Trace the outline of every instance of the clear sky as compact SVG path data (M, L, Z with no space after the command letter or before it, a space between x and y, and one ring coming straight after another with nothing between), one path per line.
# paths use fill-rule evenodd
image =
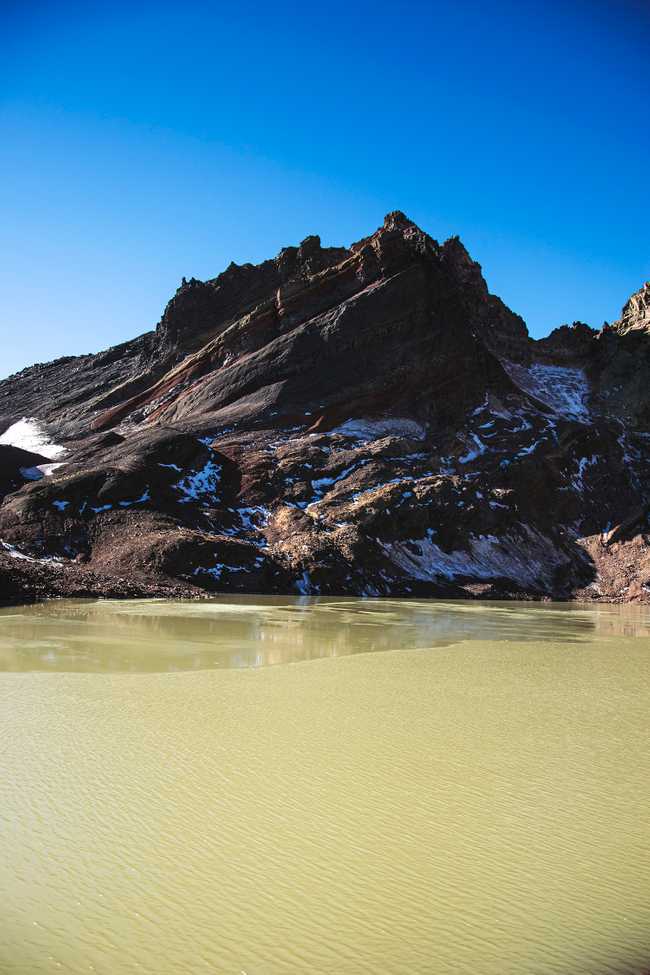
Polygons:
M449 0L445 2L266 3L139 2L83 3L4 0L0 44L0 376L59 355L96 351L152 328L183 276L214 277L230 262L259 261L315 232L328 244L347 244L373 231L390 209L401 209L439 241L457 232L483 269L490 288L525 318L533 335L541 336L560 323L580 318L597 327L617 317L624 300L650 276L650 79L650 2L626 0Z

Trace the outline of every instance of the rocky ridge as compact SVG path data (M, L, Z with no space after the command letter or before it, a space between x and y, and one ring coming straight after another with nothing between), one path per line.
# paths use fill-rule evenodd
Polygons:
M18 601L50 595L196 595L226 591L286 593L646 600L650 594L648 466L650 462L650 283L627 301L620 321L597 332L582 323L561 327L539 342L529 338L524 321L488 291L480 269L456 237L440 244L395 211L374 234L346 248L324 248L315 236L259 265L230 266L213 281L183 280L155 330L105 352L38 364L0 383L0 599Z

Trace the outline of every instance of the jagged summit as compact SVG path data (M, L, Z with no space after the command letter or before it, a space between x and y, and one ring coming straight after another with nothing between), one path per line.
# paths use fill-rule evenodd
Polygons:
M489 291L480 267L456 236L440 244L401 212L393 210L374 233L347 247L324 247L315 234L260 264L231 265L211 280L183 279L154 330L104 352L40 365L0 383L0 452L5 470L0 493L0 581L7 599L49 593L197 593L204 590L322 593L574 596L582 598L646 598L650 575L645 538L650 430L648 284L629 300L617 325L595 332L581 323L561 327L541 342L530 339L524 321Z
M639 290L633 294L623 307L620 320L611 326L622 334L635 329L642 329L647 330L650 326L650 282L645 282Z
M383 223L383 229L390 230L412 227L419 231L419 229L401 210L395 210L386 214Z

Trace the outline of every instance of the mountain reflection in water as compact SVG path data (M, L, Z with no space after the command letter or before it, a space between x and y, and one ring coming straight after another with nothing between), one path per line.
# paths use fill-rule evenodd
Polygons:
M115 601L77 600L52 601L25 607L0 609L0 671L90 672L156 672L227 668L249 668L369 652L437 648L474 640L575 643L598 638L650 636L650 608L635 606L540 603L333 598L225 596L202 602L150 600Z

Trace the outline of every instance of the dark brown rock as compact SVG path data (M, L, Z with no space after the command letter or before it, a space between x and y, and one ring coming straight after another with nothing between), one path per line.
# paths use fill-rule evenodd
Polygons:
M171 595L234 591L643 599L650 588L650 556L646 551L650 426L650 336L648 332L648 285L629 301L620 322L597 333L582 323L563 326L538 343L529 338L524 321L489 292L480 269L457 237L440 244L395 210L375 233L346 248L323 248L315 235L260 265L231 265L212 281L183 280L155 330L105 352L32 367L0 383L0 433L26 416L66 450L63 466L31 482L20 471L45 461L14 446L0 447L0 599L17 600L52 594Z

